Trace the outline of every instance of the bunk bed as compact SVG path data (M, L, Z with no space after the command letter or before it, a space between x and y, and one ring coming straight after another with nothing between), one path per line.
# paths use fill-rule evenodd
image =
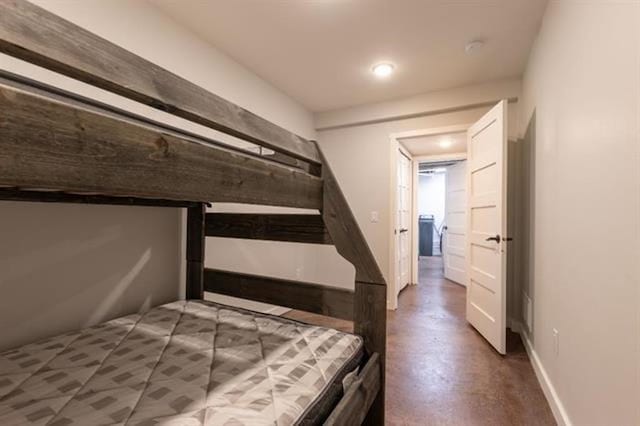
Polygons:
M0 200L156 206L187 209L186 254L186 299L0 354L0 423L70 424L242 424L241 418L252 424L384 424L384 381L386 312L386 283L320 147L146 60L24 0L0 1L0 52L265 148L253 151L238 148L4 71L0 71ZM213 236L332 245L356 269L354 290L205 268L205 236ZM203 301L205 291L259 301L354 321L354 335ZM319 214L253 214L207 213L208 204L226 202L315 209ZM268 406L271 417L242 417L258 403ZM273 393L291 394L274 403ZM223 359L239 361L225 367ZM157 387L156 374L165 386Z

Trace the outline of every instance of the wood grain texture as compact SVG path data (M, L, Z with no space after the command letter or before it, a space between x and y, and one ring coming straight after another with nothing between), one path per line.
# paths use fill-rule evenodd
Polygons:
M386 366L387 308L387 291L386 286L356 281L354 299L354 333L363 337L365 348L368 354L378 353L380 358L381 372L381 388L370 409L365 422L368 425L385 425L385 370Z
M0 2L0 51L15 57L186 119L240 138L304 159L319 163L318 153L314 144L172 73L82 28L24 0L8 0Z
M197 206L188 208L187 212L186 249L186 299L204 299L204 273L205 247L205 234L204 230L205 222L206 206L203 202Z
M343 319L352 319L354 294L349 290L310 283L225 271L205 268L205 291L262 302L301 310Z
M60 192L26 191L10 188L0 188L0 200L7 201L41 202L50 203L69 203L86 204L109 205L136 206L158 207L181 208L192 207L199 204L195 202L166 200L160 199L151 199L128 197L113 197L89 194L73 194Z
M289 155L262 148L258 145L250 144L239 146L229 144L151 119L145 116L138 114L74 93L22 76L0 69L0 83L17 89L63 102L83 108L121 119L181 138L185 138L205 144L221 147L228 150L238 152L264 160L278 163L297 168L315 176L321 176L321 165L296 158Z
M381 367L378 354L374 353L369 359L364 367L338 404L334 409L324 424L326 426L343 426L362 425L364 420L381 388Z
M28 189L47 189L68 192L85 192L105 195L209 202L214 201L274 205L319 209L322 203L322 184L321 179L298 170L164 133L115 118L12 88L0 85L0 186Z
M319 244L331 244L332 242L320 215L306 214L251 214L229 213L207 213L206 218L206 236L279 241Z
M386 286L386 282L371 250L366 240L330 167L319 149L323 162L322 170L323 184L323 200L322 217L328 231L339 254L355 266L356 273L356 281L365 282Z
M386 282L369 246L327 161L319 148L322 160L323 194L323 203L322 214L323 220L339 254L354 265L356 277L354 299L354 332L363 337L366 350L368 354L378 353L380 357L381 371L381 388L374 401L368 413L364 423L368 425L384 425L385 417L385 388L386 328L386 290Z

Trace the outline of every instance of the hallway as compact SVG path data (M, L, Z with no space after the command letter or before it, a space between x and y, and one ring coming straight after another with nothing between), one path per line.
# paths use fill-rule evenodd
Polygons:
M420 285L407 287L400 295L398 311L389 312L388 324L387 403L389 425L554 425L555 421L529 362L526 352L517 334L510 333L508 341L509 354L502 358L465 320L465 288L443 278L441 257L420 259Z
M465 288L443 278L440 256L420 259L420 285L408 287L400 293L398 311L389 311L387 333L387 383L386 388L387 424L395 426L436 425L469 426L474 425L532 425L539 426L556 424L518 335L511 332L508 337L509 354L502 358L465 320ZM351 331L351 323L292 310L284 316Z

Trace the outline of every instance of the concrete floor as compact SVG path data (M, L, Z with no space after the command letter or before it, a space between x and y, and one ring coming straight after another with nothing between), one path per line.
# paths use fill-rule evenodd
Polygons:
M531 366L525 350L517 334L510 333L508 341L509 353L505 356L499 355L465 320L465 288L443 278L441 257L420 259L420 285L408 287L400 293L398 310L389 312L387 332L387 359L386 416L388 425L537 425L556 425L554 419ZM349 331L353 326L348 322L293 311L285 316Z

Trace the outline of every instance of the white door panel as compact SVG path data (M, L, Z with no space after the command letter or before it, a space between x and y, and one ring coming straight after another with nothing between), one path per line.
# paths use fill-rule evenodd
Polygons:
M468 150L467 173L468 191L466 261L468 274L467 283L467 320L503 355L506 351L506 243L503 239L506 235L506 217L507 101L502 101L468 130Z
M397 193L397 222L396 226L397 248L398 252L396 256L397 262L396 268L397 274L396 278L397 282L396 288L398 293L409 283L411 275L411 226L410 222L411 210L411 187L412 183L411 174L411 160L400 151L398 152L397 183L398 181Z
M464 161L448 167L445 177L445 222L446 228L443 233L443 250L444 272L446 278L459 284L466 285L467 278L466 267L466 232L467 222L466 218L467 190L466 162Z

